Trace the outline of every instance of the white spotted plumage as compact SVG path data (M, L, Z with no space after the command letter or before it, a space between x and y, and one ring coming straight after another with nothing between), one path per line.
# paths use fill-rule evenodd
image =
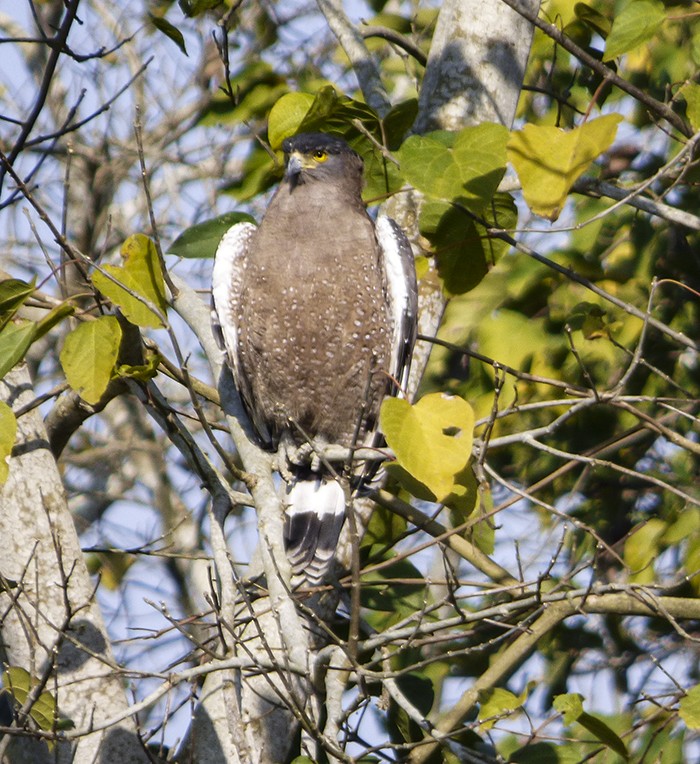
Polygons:
M406 385L416 329L417 298L413 257L408 240L395 221L383 216L375 223L368 217L361 199L362 160L343 141L320 134L306 134L286 141L285 150L291 158L285 180L277 191L259 228L247 223L235 225L224 236L217 250L212 289L214 317L242 402L263 445L271 449L311 445L310 453L334 443L347 446L378 444L377 421L382 397ZM348 474L340 483L317 458L309 463L290 462L284 494L286 513L285 542L294 571L312 584L321 582L331 560L344 517ZM321 148L328 158L317 166L312 160ZM364 471L359 466L355 474L361 481Z

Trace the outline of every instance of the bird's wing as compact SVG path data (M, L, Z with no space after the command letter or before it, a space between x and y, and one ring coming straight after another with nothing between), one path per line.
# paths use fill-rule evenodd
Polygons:
M239 349L239 333L238 324L240 307L243 265L248 252L251 240L257 229L255 225L244 221L229 228L222 238L216 252L212 278L212 324L215 335L220 347L225 351L227 363L233 374L234 380L243 404L256 432L265 444L269 444L271 438L267 427L258 414L250 384L240 364Z
M400 387L399 392L406 389L410 370L410 363L417 332L417 316L418 312L415 264L410 242L403 231L393 219L381 215L376 222L376 235L383 257L387 280L389 301L393 327L392 334L392 350L390 371Z

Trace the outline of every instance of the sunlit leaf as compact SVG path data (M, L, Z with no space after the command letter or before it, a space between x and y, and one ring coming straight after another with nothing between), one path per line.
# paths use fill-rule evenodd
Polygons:
M129 237L122 246L121 253L126 263L122 266L104 266L103 270L109 275L99 272L93 274L93 283L102 293L120 307L127 319L138 326L154 328L162 327L166 308L165 291L162 271L153 242L143 234L136 234ZM157 312L148 306L153 305Z
M308 93L292 92L284 95L275 103L270 111L268 119L268 140L272 148L276 150L281 148L283 140L296 133L309 110L314 102L314 96Z
M665 19L666 14L663 3L652 0L631 0L614 19L611 30L607 38L603 61L609 61L641 45L651 39L656 33Z
M700 684L696 684L695 686L688 690L680 701L679 708L679 714L687 726L692 729L700 729Z
M563 716L565 724L569 725L577 721L580 716L583 712L583 699L581 695L577 693L567 693L555 697L553 701L553 708L561 713Z
M520 707L524 701L524 699L519 698L509 691L503 688L496 687L479 693L479 703L480 705L478 717L482 729L485 730L491 729L498 720L498 717L507 715Z
M617 114L609 114L590 121L570 131L565 131L556 127L528 124L521 130L512 133L507 147L508 159L513 165L519 176L526 202L535 213L552 220L558 217L573 183L583 174L593 161L610 147L615 137L621 116Z
M20 667L13 666L8 668L3 673L3 686L13 697L18 707L24 706L36 682L26 670ZM54 697L50 692L43 690L33 703L29 711L30 716L42 730L49 731L53 729L57 716L56 702Z
M76 311L74 307L71 303L64 302L54 307L41 319L37 322L35 335L33 341L37 340L43 336L55 326Z
M684 99L686 104L686 116L692 127L697 132L700 128L700 84L693 82L686 83L679 91L678 95Z
M7 324L16 311L33 292L35 288L35 279L30 283L17 279L6 279L0 282L0 329Z
M105 391L112 377L119 350L122 333L118 320L112 316L103 316L93 321L82 323L66 337L60 356L60 361L69 384L87 403L94 404L98 402Z
M505 151L508 133L502 125L485 123L475 127L467 127L457 133L438 131L422 135L413 135L406 139L397 153L403 175L415 188L432 197L449 201L458 199L472 211L480 213L493 196L505 171L506 156Z
M36 323L28 321L20 321L7 324L0 332L0 378L4 377L13 367L21 361L36 336Z
M402 399L388 398L383 402L380 416L381 428L400 465L432 491L439 500L449 496L455 488L459 475L466 467L470 459L473 436L474 416L471 406L461 398L436 393L424 396L414 406Z
M16 418L11 408L5 403L0 400L0 484L4 483L7 479L9 472L9 462L17 431L17 423Z
M213 258L223 235L234 225L241 222L256 222L252 216L246 213L238 212L228 212L217 217L194 225L182 232L168 248L166 253L185 258Z
M659 552L659 541L668 526L665 522L657 518L651 518L630 534L624 543L623 560L631 572L630 580L636 583L649 583L654 578L653 564Z

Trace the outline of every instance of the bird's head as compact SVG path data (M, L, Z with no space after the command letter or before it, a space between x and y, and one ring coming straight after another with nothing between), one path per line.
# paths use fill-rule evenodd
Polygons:
M282 145L286 159L286 167L285 178L289 183L291 189L308 182L321 181L361 188L363 163L361 157L342 139L323 133L302 133L285 140Z

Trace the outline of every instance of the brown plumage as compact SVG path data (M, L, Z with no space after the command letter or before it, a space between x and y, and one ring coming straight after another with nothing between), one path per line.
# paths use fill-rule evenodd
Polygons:
M393 380L405 378L415 336L416 288L410 246L397 225L385 217L376 223L368 216L361 198L363 160L343 141L323 134L306 134L284 141L288 160L285 178L272 199L259 228L243 223L231 228L218 248L213 287L214 306L238 389L264 446L312 444L317 449L327 444L366 445L375 441L379 407L384 396L397 390ZM343 518L344 496L342 489L317 461L314 467L289 465L295 477L287 487L287 549L296 570L312 581L320 580L338 537Z

